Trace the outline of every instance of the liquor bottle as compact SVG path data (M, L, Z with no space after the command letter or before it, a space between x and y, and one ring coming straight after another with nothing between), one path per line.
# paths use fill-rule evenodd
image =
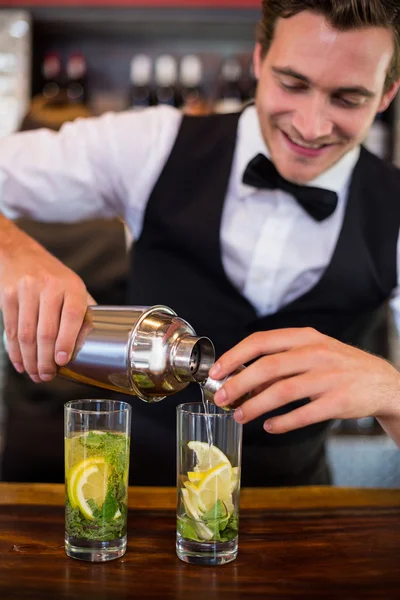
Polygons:
M67 94L68 100L72 103L86 103L87 99L87 66L85 58L81 52L74 52L69 55L66 68L67 82Z
M243 105L243 96L240 83L242 72L242 67L240 61L233 57L224 61L221 68L219 89L216 102L214 106L214 112L219 113L224 113L235 112L241 109Z
M43 80L42 95L47 99L54 99L59 95L62 84L62 71L60 55L58 52L49 52L45 54L42 65L42 74Z
M203 91L203 67L201 59L196 55L190 54L183 57L180 64L180 80L182 103L185 112L197 112L199 106L202 106L204 102Z
M178 74L177 61L172 55L165 54L158 57L155 62L155 104L165 104L176 107L180 106L182 102L177 87Z
M136 109L145 108L152 105L153 103L151 88L152 76L152 61L149 55L143 54L138 54L132 58L130 66L130 94L129 104L131 108Z

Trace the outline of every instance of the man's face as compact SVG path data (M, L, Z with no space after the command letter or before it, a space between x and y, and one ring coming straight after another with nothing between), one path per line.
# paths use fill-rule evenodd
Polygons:
M394 44L392 33L384 28L371 28L342 32L332 29L323 16L305 11L288 19L279 19L276 25L274 39L266 56L262 60L259 45L255 49L255 73L259 80L256 100L256 104L263 136L275 165L283 177L298 183L305 183L315 178L334 164L351 149L363 141L377 113L386 109L397 92L398 83L384 93L385 79L393 56Z

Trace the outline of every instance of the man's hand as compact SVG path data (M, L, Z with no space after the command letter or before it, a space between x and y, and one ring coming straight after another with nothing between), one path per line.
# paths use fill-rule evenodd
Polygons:
M96 304L89 295L83 282L78 276L49 253L41 246L11 223L1 216L2 236L2 244L0 258L0 307L3 313L4 327L7 339L9 357L17 371L21 373L25 370L34 382L49 381L56 375L56 368L69 362L88 304Z
M282 433L330 419L360 418L370 416L377 417L390 434L400 440L400 373L385 360L340 342L309 328L278 330L253 334L223 355L210 371L210 376L216 379L222 379L240 365L256 359L246 370L228 380L215 396L215 402L220 406L227 406L246 393L251 393L252 397L236 410L235 419L241 423L246 423L268 412L296 400L310 398L311 402L284 415L268 419L263 426L269 433ZM385 425L395 423L395 432L390 432Z

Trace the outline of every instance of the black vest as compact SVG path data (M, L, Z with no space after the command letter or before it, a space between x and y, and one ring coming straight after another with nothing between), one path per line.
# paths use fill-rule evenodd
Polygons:
M252 332L279 328L311 326L324 333L351 344L357 344L360 336L374 313L390 295L397 282L396 249L400 219L400 173L392 166L386 165L363 148L354 171L344 221L332 259L320 281L308 292L272 315L258 318L254 309L226 277L221 259L220 228L222 211L231 171L239 114L202 117L184 117L174 147L150 198L145 215L142 234L135 246L129 303L137 305L166 304L192 325L199 335L207 335L214 341L217 357ZM244 426L243 481L244 485L284 485L328 482L324 456L324 443L329 423L319 424L279 436L269 435L261 428L266 416ZM177 403L201 397L195 385L189 389L154 406L134 405L133 428L138 430L138 445L144 447L148 437L164 445L165 461L165 484L172 483L173 459L174 411ZM146 484L152 482L138 473L133 482ZM272 414L284 413L302 403L294 403ZM158 452L155 448L153 459L157 462ZM143 454L136 462L142 463Z

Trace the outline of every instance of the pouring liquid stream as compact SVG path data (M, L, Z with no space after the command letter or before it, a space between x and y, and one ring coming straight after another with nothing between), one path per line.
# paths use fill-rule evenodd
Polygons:
M210 402L205 399L203 386L200 384L201 395L204 412L204 415L206 427L207 441L210 448L213 444L213 438L211 425L210 408Z

